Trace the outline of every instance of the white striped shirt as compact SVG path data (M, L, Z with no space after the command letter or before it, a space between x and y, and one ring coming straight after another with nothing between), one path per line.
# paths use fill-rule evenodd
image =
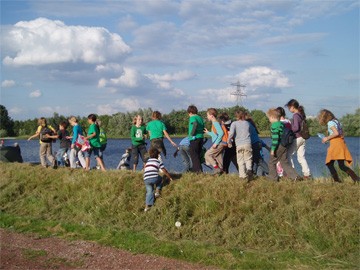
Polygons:
M144 180L145 180L158 177L159 173L159 169L163 169L164 167L163 163L157 159L155 158L150 158L146 163L144 171Z

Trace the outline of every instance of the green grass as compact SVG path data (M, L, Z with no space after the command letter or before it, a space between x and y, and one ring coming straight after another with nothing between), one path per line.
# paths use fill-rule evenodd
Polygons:
M249 184L240 181L236 175L220 176L187 174L176 176L177 180L164 187L162 196L150 212L143 213L145 190L141 174L127 171L109 171L105 172L62 169L54 170L26 164L0 164L0 172L2 176L0 182L0 227L24 233L35 233L42 237L54 236L72 240L79 239L96 241L101 244L128 250L135 253L155 254L227 269L286 269L290 268L355 269L359 264L359 226L360 222L359 207L360 186L353 184L349 178L344 178L344 184L335 184L330 180L325 178L296 183L289 181L275 183L260 179ZM183 226L176 228L174 224L180 220Z

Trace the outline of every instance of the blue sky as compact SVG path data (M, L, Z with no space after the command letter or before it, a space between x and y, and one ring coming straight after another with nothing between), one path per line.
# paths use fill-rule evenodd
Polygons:
M54 112L67 116L72 115L86 116L90 113L111 114L151 107L164 113L184 108L193 103L200 109L235 106L238 102L250 110L257 109L266 111L271 107L283 106L288 100L295 98L303 105L308 115L316 115L321 108L327 108L340 117L348 113L354 113L360 104L359 71L359 1L275 1L261 0L243 1L239 0L217 1L206 0L168 1L163 0L85 1L74 0L62 1L1 1L1 104L7 108L11 118L15 120L52 116ZM236 88L230 84L238 82L247 86L241 90L247 95L239 101L231 94Z

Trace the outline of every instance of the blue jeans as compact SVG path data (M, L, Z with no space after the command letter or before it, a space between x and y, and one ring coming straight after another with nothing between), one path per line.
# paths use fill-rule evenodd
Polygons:
M157 187L155 188L161 190L162 186L162 177L160 176L157 177L144 180L145 185L146 189L146 205L151 206L154 204L154 185Z
M65 152L68 152L68 148L59 148L58 152L57 150L56 159L59 167L60 166L65 166L65 162L63 156Z

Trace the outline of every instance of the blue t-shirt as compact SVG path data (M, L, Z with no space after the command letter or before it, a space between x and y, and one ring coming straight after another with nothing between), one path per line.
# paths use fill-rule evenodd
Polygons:
M335 127L339 134L340 135L344 134L343 133L343 132L340 122L336 119L332 119L334 120L330 120L327 124L328 130L329 135L332 135L334 133L332 129L330 128Z

